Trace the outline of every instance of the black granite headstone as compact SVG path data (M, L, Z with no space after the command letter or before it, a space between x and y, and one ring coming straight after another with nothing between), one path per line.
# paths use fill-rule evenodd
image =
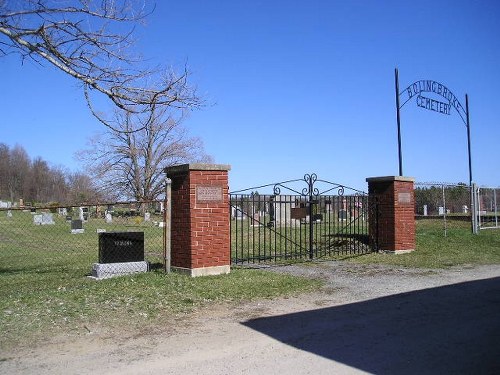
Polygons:
M82 220L78 220L80 219L76 220L71 220L71 228L72 230L83 229L83 225Z
M139 262L144 261L144 232L107 232L103 233L99 233L99 263Z

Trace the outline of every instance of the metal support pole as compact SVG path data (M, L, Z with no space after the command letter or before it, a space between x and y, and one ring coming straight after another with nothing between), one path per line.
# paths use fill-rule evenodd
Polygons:
M468 155L469 179L469 184L471 191L471 204L473 205L472 216L472 234L478 234L478 222L476 214L478 213L475 187L473 184L472 168L471 153L470 125L469 110L468 96L466 93L465 97L466 101L466 123L467 133Z
M309 258L312 259L314 258L314 252L313 245L314 247L313 234L314 234L313 229L313 184L314 182L312 177L311 177L308 182L309 196Z
M467 93L465 97L466 99L466 117L467 125L466 123L467 129L468 149L468 154L469 174L469 185L472 186L473 177L472 176L472 171L471 152L471 148L470 129L469 108L468 100L468 96Z
M443 207L443 211L444 229L444 236L447 237L447 226L446 207L446 202L445 191L445 187L446 186L442 185L442 191Z
M493 189L494 204L495 220L495 227L499 228L498 227L498 217L497 206L496 189Z
M472 233L474 234L478 234L479 230L479 226L478 217L479 212L478 201L479 201L478 196L479 193L476 184L472 183L472 185L470 189L471 191L471 209Z
M400 112L399 91L399 87L398 70L396 67L395 72L395 86L396 102L397 118L397 122L398 144L398 148L399 170L399 176L403 176L402 157L401 135L400 116Z
M164 256L164 270L167 274L171 272L171 186L172 180L166 177L166 190L165 194L163 222L164 222L163 234Z

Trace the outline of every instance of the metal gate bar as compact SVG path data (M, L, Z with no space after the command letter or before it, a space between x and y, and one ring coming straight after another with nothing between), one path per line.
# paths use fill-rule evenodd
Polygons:
M300 180L291 180L230 193L231 219L231 257L234 264L273 262L296 259L315 258L343 254L364 253L372 250L368 242L368 196L364 193L353 189L354 195L344 195L346 187L338 184L316 179L316 175L306 175ZM260 194L259 189L272 187L272 194ZM319 181L328 187L322 193L315 185ZM306 187L302 189L295 187L299 182L306 183ZM328 195L324 193L336 191L338 195ZM282 189L294 194L281 194Z

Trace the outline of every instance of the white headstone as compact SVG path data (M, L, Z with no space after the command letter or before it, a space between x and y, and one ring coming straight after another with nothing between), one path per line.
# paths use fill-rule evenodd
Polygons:
M12 205L10 201L9 202L5 201L0 201L0 208L11 208Z
M42 213L42 220L41 224L44 225L54 225L55 223L53 219L53 214L51 213Z
M438 206L438 214L440 215L444 215L444 207L440 206L439 208Z
M150 222L148 221L150 221L150 213L148 212L147 211L144 215L144 221Z
M11 210L8 210L7 213L7 217L10 218L13 216Z
M112 223L112 217L111 213L107 212L105 215L105 222L108 223Z
M33 220L35 225L42 225L42 217L44 217L40 214L37 214L33 215Z
M232 207L232 209L233 215L232 215L234 219L239 220L245 220L247 215L245 215L242 209L238 206L234 207Z
M81 222L86 222L88 219L88 207L79 207L79 219L83 221Z
M428 212L427 205L423 205L423 215L426 216L428 215Z
M300 225L300 220L292 219L291 216L291 209L295 207L295 203L296 197L291 195L276 195L273 202L274 206L274 210L275 226L291 226Z

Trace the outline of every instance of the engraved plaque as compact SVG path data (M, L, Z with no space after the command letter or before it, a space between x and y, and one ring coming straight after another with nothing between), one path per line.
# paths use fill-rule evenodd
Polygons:
M223 200L223 190L222 186L196 186L196 201L199 203L221 203Z
M404 204L408 204L412 203L411 200L411 193L407 192L405 193L398 193L398 203Z
M308 214L307 209L306 207L298 207L294 208L291 208L291 218L294 219L302 219L306 218L307 214Z

